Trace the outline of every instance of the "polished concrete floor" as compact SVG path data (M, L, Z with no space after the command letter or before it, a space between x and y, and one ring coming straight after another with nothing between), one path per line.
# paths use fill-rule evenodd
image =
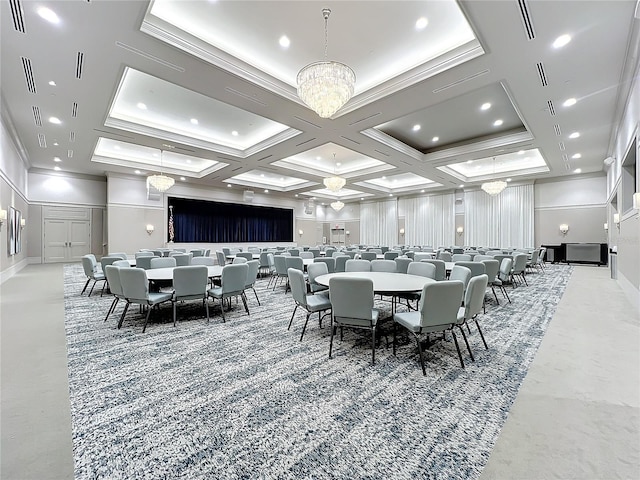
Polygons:
M640 474L640 313L633 308L606 268L585 266L576 268L543 341L512 408L481 479L639 479ZM0 440L0 478L4 480L33 479L73 479L73 463L67 374L62 265L30 265L0 286L1 385Z

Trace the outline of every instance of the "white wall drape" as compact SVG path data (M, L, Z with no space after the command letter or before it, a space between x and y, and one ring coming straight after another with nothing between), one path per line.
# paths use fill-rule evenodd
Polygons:
M509 187L500 194L494 197L481 190L465 192L465 245L491 247L514 247L521 248L534 246L534 189L533 184Z
M397 244L398 228L398 216L397 199L378 202L364 203L360 205L360 239L362 244L373 245L386 245L391 246Z
M427 245L435 247L444 246L452 246L455 242L455 194L435 195L424 197L402 199L405 215L405 245Z

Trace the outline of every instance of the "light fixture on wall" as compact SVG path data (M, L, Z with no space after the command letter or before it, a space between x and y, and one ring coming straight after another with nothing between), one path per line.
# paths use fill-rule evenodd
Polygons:
M605 222L604 225L604 230L607 231L608 231L608 223Z
M632 198L633 204L633 209L640 210L640 192L635 192Z
M354 71L346 65L341 63L327 60L328 40L328 19L332 10L328 8L323 8L322 13L325 23L325 42L324 61L315 62L307 65L300 70L297 76L297 91L299 98L322 118L329 118L343 106L350 99L354 92L354 87L356 79Z
M154 231L155 230L154 225L150 224L147 224L146 226L146 230L149 235L151 235Z
M569 228L568 224L560 224L559 226L560 232L564 235L566 235L569 230Z
M25 227L26 225L26 217L25 219L24 217L20 219L20 227L21 229Z
M304 230L300 229L298 231L299 236L302 236L304 232L302 231Z
M460 226L456 228L456 232L460 237L463 234L464 230L465 229L461 226Z
M616 225L617 226L619 227L620 220L620 216L619 213L614 213L613 216L613 220Z
M171 177L167 176L162 173L163 159L163 152L161 149L160 154L160 173L158 174L150 175L147 179L147 183L153 187L160 192L163 193L173 186L175 184L175 180Z
M0 212L0 225L2 225L7 219L7 210L1 209Z
M495 196L501 193L507 186L507 182L500 180L495 180L483 183L481 186L481 189L490 195ZM493 157L493 177L495 177L495 157Z
M404 236L405 234L405 230L404 228L400 228L399 232L401 236Z
M346 183L346 179L337 175L335 166L336 168L335 158L336 154L334 152L334 175L323 179L323 183L327 189L333 192L337 192L344 187Z
M346 236L350 236L350 231L348 230L345 231Z
M339 211L344 207L344 203L339 200L337 200L333 202L329 205L337 212Z

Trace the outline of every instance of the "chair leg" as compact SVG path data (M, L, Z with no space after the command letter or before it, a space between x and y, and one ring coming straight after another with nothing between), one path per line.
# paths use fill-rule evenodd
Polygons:
M208 301L206 297L203 300L203 302L205 306L207 322L209 322L210 318L209 311Z
M126 303L117 325L117 328L120 329L122 325L126 314L130 304L127 300L127 303Z
M113 312L118 301L119 300L118 297L114 297L114 299L111 304L109 309L105 317L104 322L106 322L110 314Z
M475 323L477 327L481 337L486 349L488 349L488 346L483 335L483 333L477 320L478 319L474 319Z
M97 282L97 281L94 280L94 281L89 292L88 296L90 297Z
M452 330L451 330L454 341L457 351L458 355L462 368L465 368L461 353L455 332Z
M508 295L506 288L503 287L505 286L501 286L503 294L504 294L507 299L510 304L511 302L511 301Z
M153 308L154 307L150 305L148 309L147 308L147 313L145 317L145 320L142 333L145 333L147 324L150 317L150 314Z
M292 324L296 311L299 305L297 303L292 314L292 316L289 323L287 330L290 330L290 328Z
M497 295L497 294L493 285L491 285L491 288L495 298L497 306L498 305L500 305L499 302Z
M177 312L177 303L176 301L172 301L173 306L172 311L173 321L174 327L176 326Z
M253 286L251 287L254 293L259 306L261 306L257 293L254 287Z
M419 336L412 332L416 340L419 352L419 356L422 369L424 377L425 375L426 377L426 371L424 363L422 347L420 341Z
M308 312L307 311L306 318L302 331L300 339L300 341L302 341L304 334L306 330L307 324L309 320L311 314Z
M249 310L246 296L244 292L244 290L240 295L244 305L246 312L249 316L250 313Z
M224 297L220 297L221 310L223 321L223 323L226 323L226 319L224 311Z
M83 289L82 290L80 295L84 294L85 291L88 285L91 280L91 278L88 278L85 284Z
M397 325L394 320L393 329L393 340L392 344L393 348L393 354L395 357L396 353L396 337Z
M470 347L467 337L462 326L459 326L461 332L466 345L469 353L470 355L471 360L475 362L475 360L471 350ZM468 329L468 324L467 327Z
M333 317L332 315L331 320L331 324L330 326L331 330L330 343L329 354L329 358L331 358L332 353L333 337L334 339L335 330L336 326L334 326Z
M376 330L374 326L372 329L372 365L376 364L375 363L375 344Z

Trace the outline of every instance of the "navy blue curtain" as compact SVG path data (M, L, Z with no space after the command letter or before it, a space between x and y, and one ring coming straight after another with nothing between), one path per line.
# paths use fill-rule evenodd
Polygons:
M218 243L249 242L289 242L293 240L293 209L287 209L218 202L169 197L169 206L173 206L173 218L175 235L174 242L181 243L195 242Z

